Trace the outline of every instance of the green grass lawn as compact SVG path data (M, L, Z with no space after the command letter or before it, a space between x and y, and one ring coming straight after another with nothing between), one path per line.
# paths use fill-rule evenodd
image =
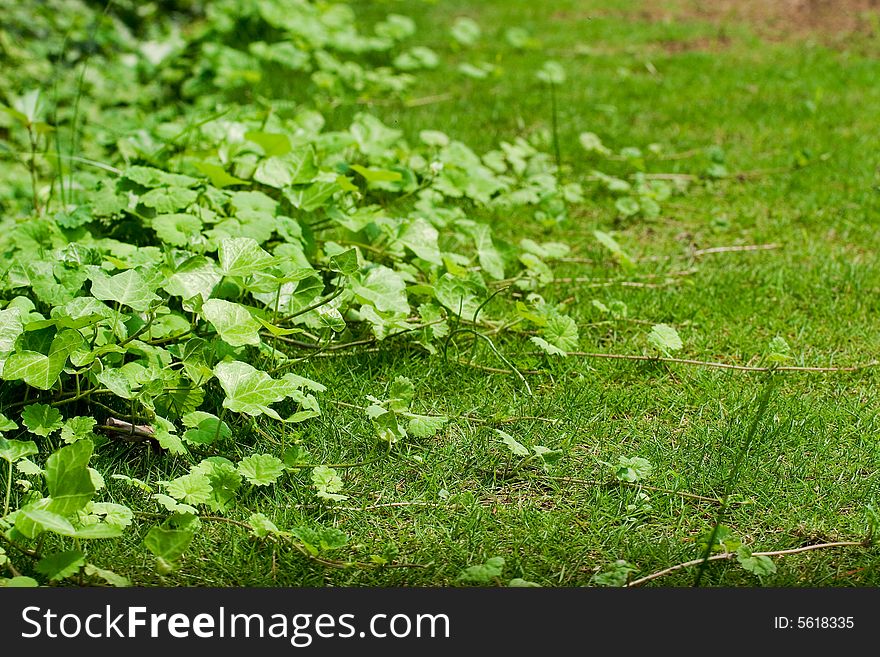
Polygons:
M776 335L791 344L794 366L844 366L871 362L880 352L880 267L877 262L880 159L876 138L880 69L869 40L848 51L821 46L821 39L777 41L759 37L750 25L644 20L635 2L484 0L431 2L354 2L360 20L367 25L390 11L410 15L418 24L417 40L442 54L442 67L421 76L408 104L396 101L339 107L329 121L343 125L355 111L367 110L411 136L431 126L483 152L520 135L552 129L549 89L534 74L548 58L562 63L569 79L557 91L559 144L566 180L594 188L587 178L600 164L580 147L578 134L594 131L609 148L639 147L648 172L699 175L711 164L708 148L722 149L728 178L698 182L663 205L660 217L619 219L611 197L597 189L564 225L548 228L502 212L488 218L501 238L565 241L584 262L568 262L557 275L610 282L556 283L545 293L549 300L566 301L580 326L582 351L639 355L647 352L646 332L657 322L676 327L685 343L680 358L755 365ZM335 525L349 534L357 555L385 554L417 567L325 570L294 552L254 540L229 524L206 522L179 570L159 580L138 534L92 547L92 558L141 584L248 586L454 584L462 569L498 555L505 559L503 582L517 576L546 586L581 586L620 558L638 568L637 577L699 556L698 537L712 529L719 505L711 500L722 495L766 387L767 375L677 364L571 357L554 360L550 375L527 375L533 396L516 376L499 374L382 343L360 354L312 359L302 373L326 384L323 417L285 432L271 426L239 440L240 457L256 449L276 453L295 442L307 447L315 462L362 465L343 469L348 501L335 508L317 505L307 485L277 486L250 494L246 505L287 526L311 522ZM864 538L867 505L878 496L880 456L880 369L851 373L778 373L732 492L736 496L723 525L756 552ZM732 562L710 564L701 583L720 586L868 586L880 584L878 547L818 550L776 559L777 572L759 579ZM381 396L398 374L415 381L417 411L458 416L435 438L411 440L386 456L377 448L365 415L366 395ZM168 478L186 471L113 447L98 459L136 477ZM518 465L493 429L502 429L524 444L564 450L553 471ZM616 484L610 463L638 455L654 467L646 483L663 491ZM458 16L470 16L484 28L474 49L453 49L447 29ZM610 233L638 263L631 272L616 266L592 235L598 229ZM499 74L474 81L455 72L457 63L484 59L499 66ZM514 50L502 35L511 26L525 27L543 44L536 50ZM771 250L693 255L695 248L774 244ZM628 319L608 321L592 301L626 303ZM505 344L509 357L523 370L536 360L526 347ZM695 572L684 569L652 583L669 586L690 585ZM647 147L655 143L683 157L654 157ZM482 362L505 370L486 350ZM656 287L634 287L620 282L662 283Z

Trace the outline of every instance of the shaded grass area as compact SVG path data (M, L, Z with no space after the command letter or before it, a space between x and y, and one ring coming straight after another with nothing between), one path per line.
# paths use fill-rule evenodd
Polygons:
M419 24L418 40L444 55L441 69L423 76L412 98L445 97L409 107L401 103L340 107L327 119L340 125L356 111L369 110L414 139L420 129L438 128L483 152L512 137L550 128L548 91L533 75L548 57L564 64L569 81L558 90L560 141L567 180L584 182L594 167L613 174L617 165L585 155L577 135L589 129L613 149L657 143L689 157L646 160L646 170L700 175L710 163L705 147L721 147L728 170L747 174L698 184L666 204L659 219L618 219L612 198L598 191L563 225L548 230L521 217L496 215L492 228L502 237L566 241L589 263L569 263L558 275L620 281L696 268L663 288L555 284L544 292L549 301L566 301L580 323L582 350L642 354L651 323L675 325L685 342L683 357L744 364L757 362L774 336L786 338L799 365L849 365L872 361L880 351L880 267L877 263L880 154L872 140L880 97L878 60L799 41L762 41L749 26L698 22L645 22L629 2L564 1L553 3L445 0L437 3L357 2L353 6L366 24L392 10L412 16ZM615 484L612 465L620 456L641 456L653 464L652 487L719 498L750 423L766 376L681 366L572 357L554 362L551 376L530 377L531 398L517 377L472 368L447 360L384 343L365 353L311 359L300 372L328 384L323 417L294 429L242 429L223 453L280 452L295 442L307 447L314 463L372 463L344 469L346 501L339 510L317 504L306 471L275 487L251 490L241 508L262 511L280 526L329 523L350 534L354 556L381 555L423 567L333 570L310 564L297 553L250 539L237 527L207 521L182 569L158 580L151 560L133 545L141 535L93 547L123 561L110 566L141 584L232 585L453 585L461 569L496 555L505 557L504 581L519 576L543 585L582 585L616 559L625 559L645 574L698 556L697 537L711 529L718 505L677 494ZM865 536L865 506L878 495L880 371L842 374L778 374L774 394L736 485L726 526L757 552ZM759 580L732 563L714 563L705 572L703 585L860 586L880 584L878 548L818 551L777 560L777 574ZM385 454L362 411L334 404L334 400L364 406L366 394L381 396L398 374L416 382L418 412L477 417L480 421L454 419L437 438L409 440ZM553 472L518 466L492 428L501 428L525 445L564 450ZM104 452L124 472L154 481L184 473L126 448ZM615 266L591 235L594 229L610 230L633 257L650 258L628 273ZM464 52L451 46L447 28L457 15L473 17L485 30L479 45ZM503 70L497 78L470 81L454 71L458 61L492 60ZM503 41L504 28L524 26L544 43L541 50L515 51ZM689 257L695 246L778 243L774 250ZM536 359L525 340L498 345L524 370ZM629 321L610 321L593 307L592 300L626 302ZM682 571L657 581L657 585L689 585L694 573ZM480 348L476 362L504 369L488 350ZM130 500L131 492L110 481L110 493Z

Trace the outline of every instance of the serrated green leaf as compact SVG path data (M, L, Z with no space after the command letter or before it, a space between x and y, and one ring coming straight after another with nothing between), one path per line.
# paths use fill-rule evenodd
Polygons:
M262 513L254 513L248 518L248 523L252 528L253 534L259 538L263 538L270 534L278 534L280 531L277 526Z
M471 566L463 570L459 575L459 579L463 581L484 584L490 583L496 578L501 576L505 563L504 557L496 556L487 559L483 564Z
M653 468L652 464L646 459L639 457L619 457L617 465L615 469L615 475L619 481L636 482L646 479L651 475Z
M42 437L46 437L62 428L63 424L61 413L57 409L45 404L33 404L24 408L21 415L23 423L27 428L29 432Z
M776 564L767 556L754 556L749 548L745 546L740 546L737 550L737 561L745 570L760 577L772 575L776 573Z
M418 437L429 437L434 435L442 429L448 421L447 417L439 416L412 415L411 413L408 417L407 431L412 435Z
M185 247L191 244L201 234L202 223L199 218L191 214L164 214L155 216L152 221L152 226L161 241L176 246Z
M96 426L97 422L93 417L77 416L67 420L61 430L61 437L64 442L69 444L84 439L90 439L94 438L94 434L91 430Z
M676 329L665 324L658 324L653 326L647 337L649 343L664 354L668 355L683 348L683 343Z
M283 461L272 455L266 454L254 454L241 460L238 465L238 472L253 485L258 486L266 486L272 484L284 473L285 469Z
M169 482L166 486L166 492L176 499L188 504L193 505L204 503L211 497L212 489L209 479L205 475L194 473L185 475L181 476Z
M324 465L314 467L311 474L312 482L316 490L316 494L320 498L332 501L341 501L349 498L345 495L339 494L343 487L343 481L335 469Z

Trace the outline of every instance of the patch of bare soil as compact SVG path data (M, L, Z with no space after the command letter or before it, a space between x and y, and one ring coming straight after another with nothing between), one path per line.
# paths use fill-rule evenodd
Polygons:
M815 35L838 41L854 34L880 36L880 0L673 0L665 2L661 0L645 0L639 12L647 20L668 20L696 19L719 23L732 22L748 23L763 35L773 38L800 37Z

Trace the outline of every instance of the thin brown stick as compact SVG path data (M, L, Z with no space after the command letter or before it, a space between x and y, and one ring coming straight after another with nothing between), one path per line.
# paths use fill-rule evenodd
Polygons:
M743 252L751 252L758 251L780 249L781 245L773 243L768 244L721 246L694 250L693 257L701 257L707 255L722 253Z
M409 100L404 103L407 108L415 107L427 105L445 101L454 98L455 94L451 93L443 93Z
M838 367L762 366L758 367L730 364L726 363L664 357L607 353L582 352L572 351L567 355L589 358L598 358L653 362L675 363L689 365L749 372L768 372L772 371L793 372L813 372L818 373L853 372L877 366L880 362L876 360L860 365ZM532 352L539 355L544 352Z
M784 550L752 553L752 556L765 556L770 557L796 554L814 550L841 547L867 547L868 543L864 541L843 541L811 545L798 548ZM701 564L705 560L701 558L677 564L630 582L625 586L631 588L659 578L676 571ZM730 560L738 555L734 552L727 552L722 554L710 556L706 561Z

